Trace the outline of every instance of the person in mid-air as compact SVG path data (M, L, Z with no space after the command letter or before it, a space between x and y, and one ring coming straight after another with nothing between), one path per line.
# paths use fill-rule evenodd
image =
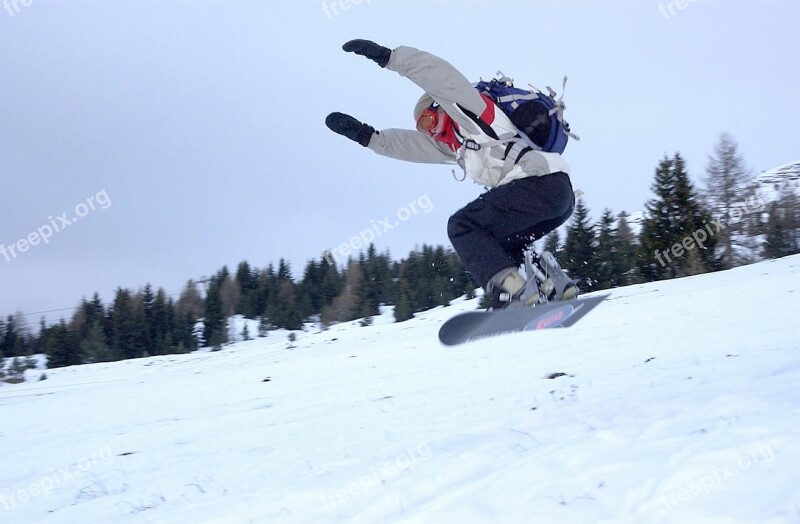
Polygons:
M448 223L448 235L456 252L475 281L492 297L490 308L499 309L519 301L527 282L519 273L525 250L533 241L541 238L567 221L573 212L575 201L567 164L559 153L538 150L521 138L519 130L489 96L478 91L470 81L448 62L430 53L405 46L390 49L367 40L358 39L344 43L343 50L364 56L410 80L425 91L413 110L417 129L377 129L346 114L335 112L326 117L326 125L332 130L381 155L409 162L459 164L472 179L490 189L451 216ZM561 285L553 286L550 298L561 300L578 296L578 287L561 273Z

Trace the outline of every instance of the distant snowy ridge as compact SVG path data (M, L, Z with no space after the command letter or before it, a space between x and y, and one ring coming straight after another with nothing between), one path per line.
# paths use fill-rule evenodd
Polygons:
M800 188L800 160L777 167L764 171L755 178L756 190L761 197L768 203L776 201L783 189L793 189L796 193Z
M754 200L741 199L747 202L754 202L756 196L766 205L778 200L782 190L791 189L800 195L800 161L796 161L764 171L753 180L755 194L748 195ZM643 223L646 217L645 210L638 210L628 214L626 219L634 234L640 235Z

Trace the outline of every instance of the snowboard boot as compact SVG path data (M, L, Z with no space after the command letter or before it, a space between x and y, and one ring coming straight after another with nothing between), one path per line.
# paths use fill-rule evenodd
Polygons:
M539 299L539 293L538 286L534 278L526 282L520 275L516 268L507 268L496 275L491 279L487 287L492 296L488 311L532 305Z
M576 298L579 294L579 289L575 283L565 274L556 260L550 252L544 251L539 258L538 264L542 271L546 276L541 286L540 290L543 296L549 301L553 301L570 300Z

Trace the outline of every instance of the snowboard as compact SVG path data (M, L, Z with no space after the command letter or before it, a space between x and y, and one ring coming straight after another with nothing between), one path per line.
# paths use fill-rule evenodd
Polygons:
M610 295L606 294L572 300L540 304L530 307L492 311L470 311L459 314L446 321L439 330L439 340L445 345L451 346L484 338L517 332L530 331L560 327L568 327L574 324Z

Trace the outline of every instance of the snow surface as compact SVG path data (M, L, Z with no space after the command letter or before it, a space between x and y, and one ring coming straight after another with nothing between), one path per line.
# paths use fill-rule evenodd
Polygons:
M47 381L0 386L0 523L315 523L319 522L688 523L779 523L800 521L800 255L707 275L616 289L610 298L570 329L508 335L446 349L437 342L438 326L456 312L475 308L475 301L460 300L402 323L392 323L390 309L369 328L352 323L298 333L291 350L285 333L234 344L221 350L47 370Z

